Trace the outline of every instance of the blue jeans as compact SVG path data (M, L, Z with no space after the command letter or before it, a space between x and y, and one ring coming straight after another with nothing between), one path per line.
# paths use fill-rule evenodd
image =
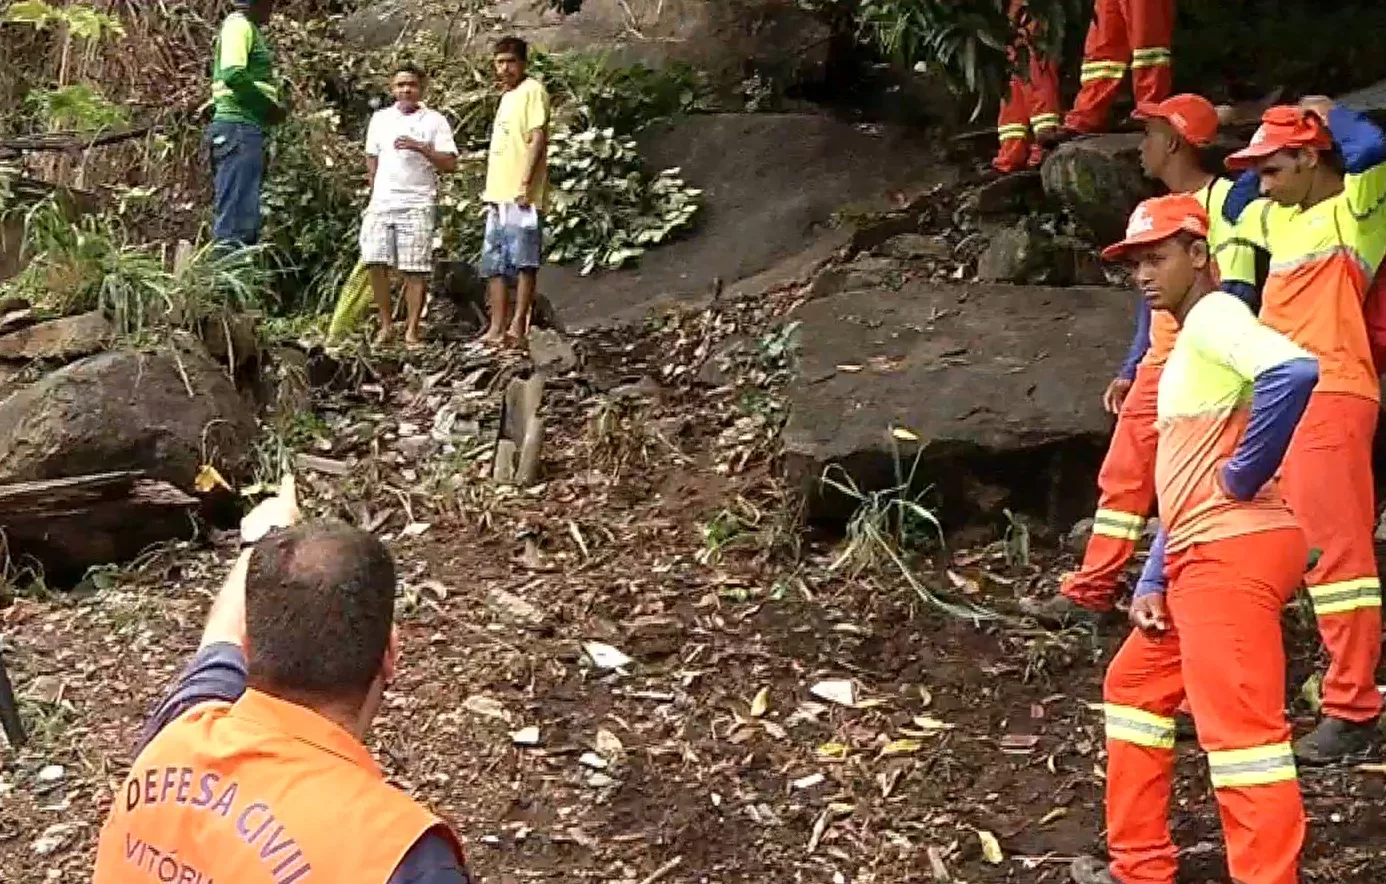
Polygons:
M206 134L214 180L213 239L218 242L252 246L258 242L260 230L260 196L265 167L265 134L261 128L252 124L220 121L211 123Z

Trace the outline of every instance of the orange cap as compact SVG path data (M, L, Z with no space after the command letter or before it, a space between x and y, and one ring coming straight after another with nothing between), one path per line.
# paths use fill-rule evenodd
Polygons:
M1101 256L1107 260L1120 260L1134 247L1156 243L1183 232L1206 238L1209 226L1207 213L1197 197L1191 194L1171 194L1145 200L1134 211L1129 220L1125 239L1104 249Z
M1138 106L1133 116L1142 120L1161 119L1167 122L1187 141L1196 146L1206 146L1216 137L1219 124L1216 109L1206 98L1195 94L1178 94L1157 103L1144 103Z
M1310 147L1322 150L1332 146L1332 138L1324 123L1317 115L1297 107L1283 105L1270 108L1263 114L1261 124L1247 147L1229 156L1225 163L1230 170L1241 170L1249 167L1259 160L1270 156L1282 150Z

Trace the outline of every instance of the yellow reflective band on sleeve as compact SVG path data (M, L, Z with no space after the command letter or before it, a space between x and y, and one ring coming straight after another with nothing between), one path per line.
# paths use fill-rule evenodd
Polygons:
M1127 64L1119 62L1112 62L1100 61L1084 63L1081 68L1080 81L1084 83L1097 80L1110 79L1122 79L1127 69Z
M1282 742L1274 745L1234 750L1214 751L1207 753L1212 782L1215 789L1261 785L1293 780L1298 777L1290 742Z
M1171 65L1172 56L1170 50L1165 47L1152 47L1150 48L1136 49L1133 53L1132 68L1136 69Z
M1138 708L1113 704L1104 704L1106 738L1156 749L1173 749L1176 735L1174 719L1159 716Z
M1061 119L1060 115L1056 113L1047 113L1036 115L1031 117L1030 122L1032 128L1038 131L1050 128L1056 128L1060 125Z
M1009 124L1007 125L999 126L997 130L998 136L1002 141L1024 139L1028 137L1028 127L1024 124Z
M1306 265L1329 259L1337 255L1342 255L1354 261L1369 281L1375 275L1371 264L1357 251L1349 245L1343 244L1327 248L1308 251L1293 258L1272 262L1269 269L1272 274L1288 273ZM1283 245L1277 241L1276 246Z
M279 93L276 87L268 83L258 81L254 84L256 89L275 104L279 104Z
M1369 577L1323 584L1308 587L1316 616L1320 617L1364 608L1381 607L1381 595L1379 578Z
M1135 541L1141 538L1146 520L1144 516L1112 510L1100 509L1095 513L1093 533L1122 540Z

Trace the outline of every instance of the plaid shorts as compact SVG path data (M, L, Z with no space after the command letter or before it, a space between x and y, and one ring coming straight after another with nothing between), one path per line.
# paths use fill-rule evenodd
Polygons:
M359 241L362 262L369 265L385 265L406 273L419 274L431 273L435 224L435 209L431 208L368 210L363 217Z
M485 217L485 233L479 275L483 279L498 277L515 278L520 270L537 270L542 262L542 214L533 212L534 226L525 226L519 219L525 212L513 204L487 205Z

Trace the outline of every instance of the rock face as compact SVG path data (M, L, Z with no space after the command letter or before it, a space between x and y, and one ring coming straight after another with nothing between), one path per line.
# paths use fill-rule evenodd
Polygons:
M1128 218L1138 202L1157 193L1154 183L1145 178L1140 168L1139 147L1142 136L1138 134L1111 134L1076 140L1063 145L1044 162L1041 172L1045 193L1068 207L1076 217L1090 228L1101 246L1123 237Z
M583 277L572 267L545 268L540 277L540 288L548 293L563 324L572 329L605 321L640 320L657 302L710 297L714 291L760 275L768 286L809 274L844 243L839 231L825 229L835 212L844 207L887 208L889 191L952 181L957 172L939 163L934 146L914 132L886 127L870 133L831 117L807 114L718 114L693 116L652 130L641 137L641 149L652 168L679 167L685 180L705 191L697 228L682 239L650 250L633 268Z
M832 36L827 23L794 3L781 0L583 0L574 12L564 15L549 5L526 0L501 0L494 11L507 22L497 30L483 26L470 44L458 38L466 29L447 19L433 19L418 7L424 4L409 1L376 3L353 15L346 23L347 39L365 47L388 46L415 23L451 36L451 44L459 53L489 55L491 42L503 33L519 35L543 50L586 50L604 53L616 64L639 62L655 67L684 62L707 72L716 86L735 87L752 71L783 86L823 80Z
M114 350L78 361L56 371L0 402L0 484L53 479L123 470L135 470L189 491L205 454L224 474L233 475L239 470L257 432L253 413L218 367L202 351L190 347L177 353L167 349L152 353Z
M26 361L38 359L67 361L98 352L104 348L113 334L112 326L99 310L40 323L0 336L0 360Z
M1093 481L1112 425L1099 400L1128 342L1135 303L1132 293L1112 288L1047 288L999 285L946 286L916 281L896 292L835 295L804 304L793 317L801 321L800 375L790 389L791 415L783 436L790 479L812 489L828 464L841 464L861 487L880 488L895 485L895 445L906 473L919 446L892 438L892 427L903 428L923 441L917 483L933 486L948 528L984 516L971 488L991 485L1009 491L1004 506L1038 514L1047 524L1066 527L1090 512L1094 496ZM841 516L853 502L820 495L814 502L819 514Z

